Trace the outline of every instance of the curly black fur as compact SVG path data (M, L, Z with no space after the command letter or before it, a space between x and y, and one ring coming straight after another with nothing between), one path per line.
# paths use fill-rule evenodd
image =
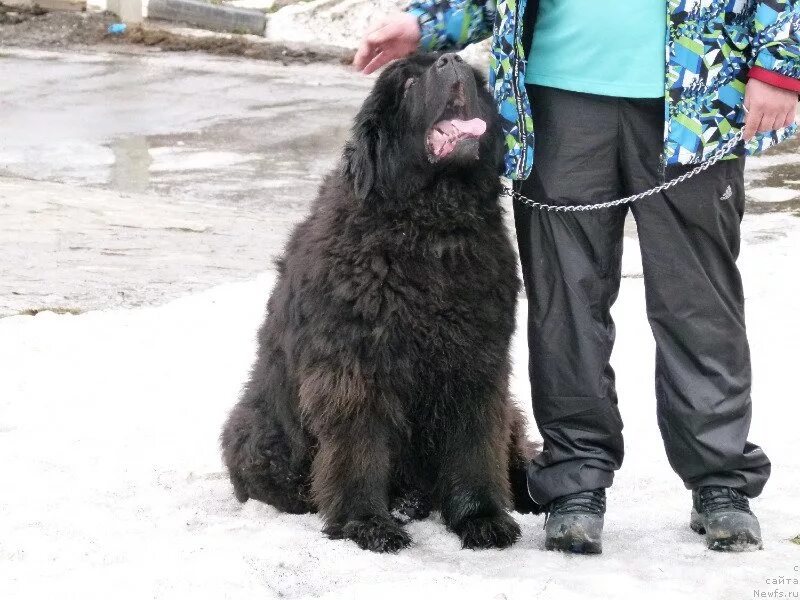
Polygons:
M396 551L411 543L401 524L439 509L447 526L470 548L505 547L517 540L520 529L507 510L532 508L525 491L526 442L521 416L508 396L509 344L513 330L518 283L515 254L507 236L498 202L501 136L492 100L480 75L455 58L420 55L393 64L382 74L357 117L340 166L324 180L309 217L293 230L258 338L259 348L251 378L221 433L223 453L238 500L257 499L291 513L320 510L330 537L351 539L367 550ZM456 81L470 113L489 124L477 150L454 153L453 159L432 162L426 146L426 132L441 114Z

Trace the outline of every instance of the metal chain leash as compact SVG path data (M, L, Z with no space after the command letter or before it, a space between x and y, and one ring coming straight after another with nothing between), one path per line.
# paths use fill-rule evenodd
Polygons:
M560 212L584 212L604 209L632 203L647 197L660 193L685 181L706 170L730 153L733 149L743 138L745 130L741 130L710 156L708 160L703 162L693 169L660 185L640 193L615 200L601 203L584 205L552 205L536 201L510 188L504 188L505 192L515 200L533 208L547 211Z

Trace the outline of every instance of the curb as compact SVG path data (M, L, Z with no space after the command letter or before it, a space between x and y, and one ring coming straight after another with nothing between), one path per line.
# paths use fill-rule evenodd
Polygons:
M159 19L176 22L183 22L210 30L237 33L246 33L261 36L265 36L267 20L266 14L262 11L211 4L196 0L150 0L148 8L148 17L152 19Z
M146 21L130 28L120 40L135 44L158 47L163 50L176 51L185 51L198 50L220 55L236 55L265 60L279 61L285 64L296 63L304 64L324 62L328 63L351 64L355 51L331 45L284 42L276 42L259 35L243 35L184 27L161 21Z

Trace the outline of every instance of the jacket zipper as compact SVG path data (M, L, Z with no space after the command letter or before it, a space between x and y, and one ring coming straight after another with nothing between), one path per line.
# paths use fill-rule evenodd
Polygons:
M669 130L671 121L670 116L671 99L670 90L668 86L668 75L670 59L670 49L672 18L672 14L668 2L667 4L665 21L666 19L665 46L665 55L664 90L664 122L662 148L659 161L660 173L660 179L659 183L664 183L666 176L666 161L667 147L669 136Z
M525 0L518 0L516 4L516 24L514 28L514 49L515 55L512 87L517 107L519 138L521 150L520 158L517 162L516 173L518 179L523 177L524 173L528 150L527 145L527 132L525 128L525 118L524 111L519 90L519 68L520 58L518 48L518 43L520 38L523 25L521 17L521 9L524 8Z

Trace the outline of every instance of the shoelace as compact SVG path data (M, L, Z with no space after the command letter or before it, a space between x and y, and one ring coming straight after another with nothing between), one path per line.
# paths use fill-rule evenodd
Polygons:
M604 490L600 489L574 493L558 497L549 504L545 512L545 526L551 514L559 514L590 513L597 515L605 514L606 500Z
M730 510L732 509L750 513L749 500L739 492L731 488L718 486L701 487L698 493L701 512L706 513L722 510Z

